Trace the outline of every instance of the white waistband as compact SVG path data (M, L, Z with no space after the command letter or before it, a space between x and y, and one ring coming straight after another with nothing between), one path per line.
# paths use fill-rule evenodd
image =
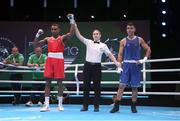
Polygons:
M137 61L135 60L125 60L122 62L131 63L137 63Z
M48 57L52 58L63 59L64 57L63 58L63 53L59 52L57 53L49 52L48 55Z

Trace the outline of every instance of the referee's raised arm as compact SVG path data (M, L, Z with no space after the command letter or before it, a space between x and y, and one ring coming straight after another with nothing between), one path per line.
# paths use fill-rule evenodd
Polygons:
M82 36L80 32L74 19L74 15L73 17L70 13L68 16L68 18L70 21L70 22L73 26L74 31L76 36L79 40L85 44L86 44L88 40L84 37Z

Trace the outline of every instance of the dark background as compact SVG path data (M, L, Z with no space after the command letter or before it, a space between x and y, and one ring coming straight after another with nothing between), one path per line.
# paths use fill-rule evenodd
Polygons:
M180 17L179 13L180 9L178 0L166 0L165 4L159 0L109 0L111 6L107 6L107 0L47 0L47 7L43 7L44 0L14 0L14 6L10 6L10 0L0 0L0 21L43 21L66 22L68 21L66 17L67 13L71 13L75 14L75 19L80 22L97 21L120 21L143 20L150 20L151 43L151 47L152 51L151 57L152 59L165 58L171 58L180 57L179 34L179 25ZM164 77L164 73L152 73L152 80L168 80L168 78L171 80L180 80L180 73L176 72L172 73L166 73ZM156 63L152 64L152 69L161 68L180 68L180 64L177 60L177 62L172 62ZM158 101L155 102L160 102L159 104L165 102L170 103L167 101L171 100L173 104L178 105L180 104L176 102L179 100L173 96L151 96ZM168 85L164 86L160 85L153 85L153 89L158 91L162 89L173 91L177 89L176 86L178 85ZM162 15L161 11L164 9L167 11L167 15ZM161 23L163 21L165 21L167 25L162 27ZM166 33L167 37L161 37L162 33ZM78 2L77 3L77 7L74 6L74 1ZM95 17L93 20L90 15L94 15ZM161 102L162 98L165 98L165 101ZM126 13L126 17L122 16ZM10 29L12 27L6 26Z
M75 19L80 22L85 21L85 22L90 21L107 21L140 20L150 20L151 24L151 36L152 54L151 58L162 58L175 57L179 57L179 47L178 43L179 43L178 37L179 31L178 32L179 24L179 8L177 0L166 0L166 3L162 3L161 0L126 0L122 1L114 0L110 0L110 7L107 7L107 0L47 0L47 6L45 9L43 5L45 0L14 0L14 5L12 8L10 5L10 0L0 0L0 21L53 21L68 22L66 15L71 12L75 14ZM163 16L160 11L166 8L167 14ZM164 20L168 24L164 28L160 23ZM161 36L162 32L165 32L167 35L166 39ZM77 1L77 8L74 8L74 1ZM90 16L95 15L95 17L93 20ZM123 17L124 14L126 14L126 18Z

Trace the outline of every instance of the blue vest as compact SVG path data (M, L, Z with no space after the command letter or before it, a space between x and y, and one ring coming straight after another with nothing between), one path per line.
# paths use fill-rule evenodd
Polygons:
M123 60L139 60L141 57L141 50L140 41L138 37L134 38L136 39L130 40L126 37L126 43L124 47L123 54Z

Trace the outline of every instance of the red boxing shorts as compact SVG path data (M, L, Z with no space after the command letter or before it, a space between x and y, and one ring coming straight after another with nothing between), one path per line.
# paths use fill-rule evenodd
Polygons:
M50 78L63 79L65 77L64 70L64 58L56 58L49 56L49 55L48 53L48 57L45 64L44 77L46 78Z

